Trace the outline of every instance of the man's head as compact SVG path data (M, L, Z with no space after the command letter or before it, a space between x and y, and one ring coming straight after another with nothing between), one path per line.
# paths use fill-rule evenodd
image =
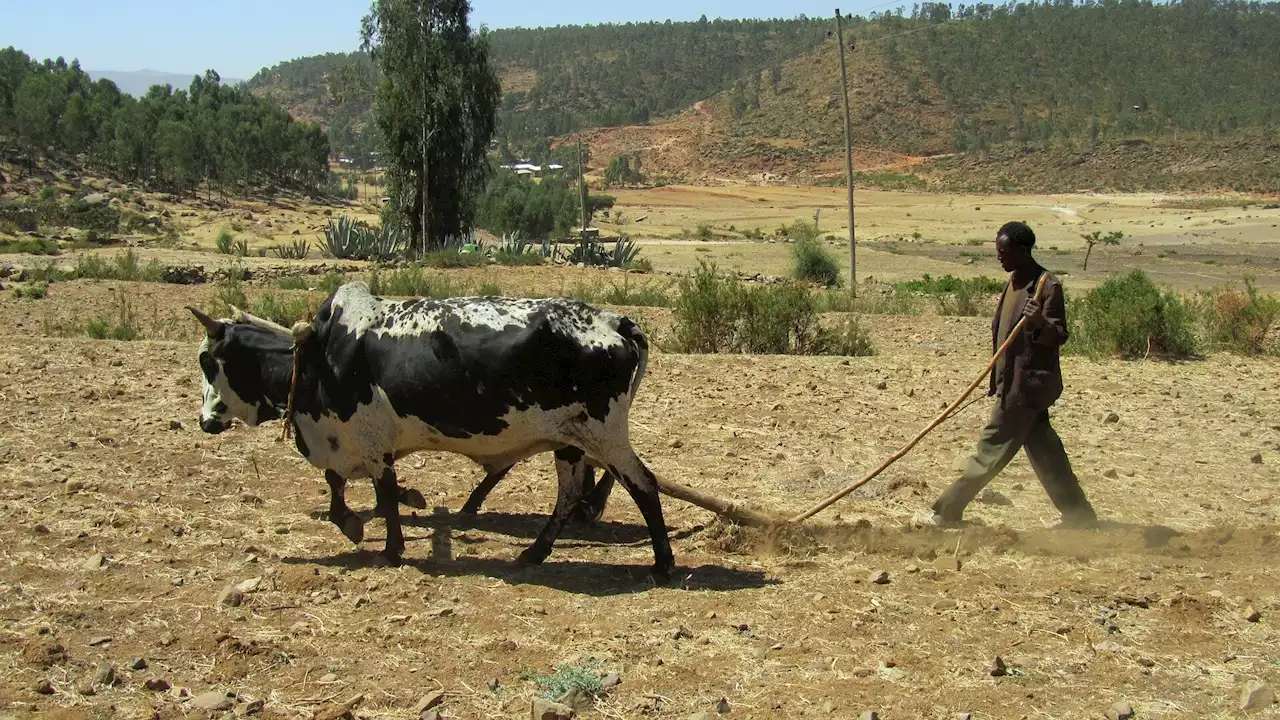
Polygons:
M998 231L996 242L997 258L1005 272L1014 272L1027 267L1034 262L1032 258L1032 249L1035 244L1035 234L1029 226L1022 222L1015 221L1004 224Z

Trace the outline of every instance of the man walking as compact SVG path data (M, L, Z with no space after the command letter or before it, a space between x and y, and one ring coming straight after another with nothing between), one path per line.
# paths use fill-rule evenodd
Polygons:
M1068 338L1064 297L1060 281L1031 257L1036 235L1024 222L1009 222L1000 228L996 241L997 257L1003 269L1011 275L992 322L993 353L1004 342L1020 317L1028 318L1022 329L993 369L988 395L997 397L994 408L963 474L934 502L929 524L944 526L958 524L967 505L1013 458L1020 449L1024 451L1047 494L1062 515L1065 527L1087 527L1095 525L1097 517L1079 484L1060 439L1050 423L1049 409L1062 394L1063 386L1059 360L1059 348Z

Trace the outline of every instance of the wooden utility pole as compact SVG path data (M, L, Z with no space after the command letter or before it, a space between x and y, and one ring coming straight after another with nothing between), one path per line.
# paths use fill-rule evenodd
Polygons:
M577 139L577 161L579 173L579 193L581 205L581 215L582 219L580 235L580 239L585 239L588 220L587 197L584 178L584 170L582 160L582 149L580 135Z
M854 209L854 182L852 162L852 131L849 107L844 44L840 11L836 7L835 12L836 29L839 52L844 122L846 182L848 197L848 227L850 267L850 291L855 297L857 293L856 270L856 251Z

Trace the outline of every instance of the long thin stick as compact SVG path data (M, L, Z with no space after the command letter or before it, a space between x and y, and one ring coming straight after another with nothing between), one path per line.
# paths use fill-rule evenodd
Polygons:
M911 440L874 470L857 481L845 487L808 510L789 519L788 523L799 523L811 517L873 479L908 452L926 435L948 418L953 412L993 370L997 362L1020 332L1027 319L1024 315L1010 332L1007 338L993 355L983 372L976 377L959 397ZM1039 299L1046 275L1042 274L1035 289L1034 298Z

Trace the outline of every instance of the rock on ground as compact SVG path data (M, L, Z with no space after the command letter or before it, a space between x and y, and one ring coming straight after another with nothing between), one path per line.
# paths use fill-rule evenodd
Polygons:
M1276 703L1276 695L1268 686L1258 681L1251 681L1245 685L1242 690L1240 706L1242 710L1247 712L1265 709Z
M1109 720L1129 720L1134 717L1134 712L1132 706L1127 703L1121 702L1117 702L1107 710L1106 715Z
M540 698L535 698L532 704L532 720L569 720L576 717L576 711L567 706Z

